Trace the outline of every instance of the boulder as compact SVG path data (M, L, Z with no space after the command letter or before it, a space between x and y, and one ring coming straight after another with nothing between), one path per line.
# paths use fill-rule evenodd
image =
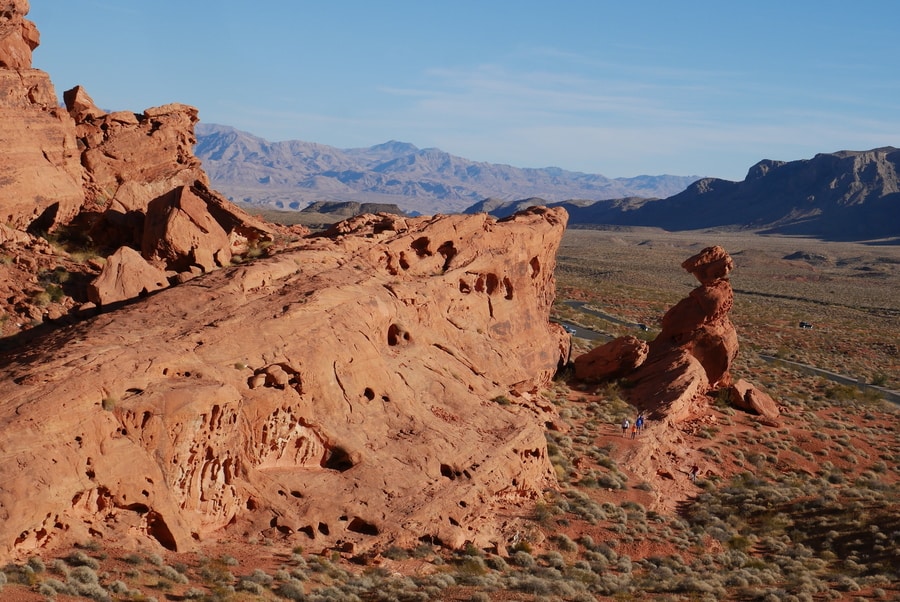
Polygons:
M99 277L89 284L87 293L90 301L101 306L129 299L167 287L169 283L165 272L149 263L136 251L128 247L122 247L108 257Z
M7 69L19 71L31 69L32 63L32 51L39 45L40 39L38 30L33 23L25 18L30 9L28 0L1 0L0 5L0 69Z
M211 215L205 201L186 186L181 186L149 203L145 220L142 245L142 255L151 261L161 261L171 270L184 271L191 265L199 265L205 272L227 264L231 258L231 244L228 234Z
M729 389L731 402L734 407L739 409L757 414L765 418L773 421L778 419L780 412L778 407L774 400L766 393L744 379L738 379Z
M632 371L642 364L648 355L649 349L647 343L632 336L624 336L611 341L575 358L574 363L575 375L577 379L587 382L593 382L616 379Z

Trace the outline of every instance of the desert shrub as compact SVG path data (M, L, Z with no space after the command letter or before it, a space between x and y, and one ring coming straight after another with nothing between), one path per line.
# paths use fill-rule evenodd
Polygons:
M85 566L93 569L99 568L99 562L93 558L90 557L79 549L66 556L65 560L70 566L77 567Z
M578 547L576 543L564 533L553 535L551 539L561 551L572 552L577 551Z
M184 584L188 583L187 577L183 574L179 572L173 567L167 565L162 567L158 570L158 574L162 577L176 583Z
M536 562L533 556L529 553L523 550L519 550L510 557L510 560L514 565L525 568L530 568L535 566Z

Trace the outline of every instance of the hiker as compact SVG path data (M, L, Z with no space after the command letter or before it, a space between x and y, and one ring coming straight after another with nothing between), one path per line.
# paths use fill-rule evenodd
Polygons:
M689 474L689 477L692 482L695 482L699 472L699 468L696 464L692 466L692 467Z
M639 414L635 422L635 424L636 428L640 431L642 431L644 426L644 417L642 412L641 414Z
M631 439L635 439L638 429L637 423L636 422L632 425L631 430Z
M626 434L630 424L629 419L625 418L622 423L622 436L624 437Z

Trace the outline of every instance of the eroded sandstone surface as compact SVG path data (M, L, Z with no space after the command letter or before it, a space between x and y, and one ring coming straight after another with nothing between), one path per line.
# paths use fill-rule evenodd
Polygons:
M407 545L421 538L450 545L504 545L508 535L499 506L532 500L555 482L542 431L544 412L532 397L567 359L568 334L547 319L555 291L553 269L566 218L563 210L534 209L500 222L483 214L412 219L386 215L362 217L329 236L303 239L287 250L251 264L217 270L72 327L56 330L26 349L1 357L5 376L0 385L0 543L3 556L21 556L87 537L146 542L148 538L179 552L218 536L291 537L304 547L361 551L388 541ZM491 401L501 396L513 399L512 405Z

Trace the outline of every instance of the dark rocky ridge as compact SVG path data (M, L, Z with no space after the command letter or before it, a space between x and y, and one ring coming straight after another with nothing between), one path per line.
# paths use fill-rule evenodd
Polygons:
M600 175L567 171L559 168L526 169L469 160L451 155L436 148L420 149L411 144L393 141L367 148L343 149L301 141L272 142L225 126L200 123L195 129L198 141L195 151L214 186L235 201L262 207L298 210L315 201L352 201L362 203L396 204L405 211L427 214L460 212L485 197L497 197L506 200L539 196L554 203L572 198L605 199L628 196L663 197L683 190L698 176L643 176L611 179Z
M570 215L570 224L598 225L651 226L675 231L708 228L737 228L757 230L766 233L813 236L831 240L867 240L900 237L900 151L892 146L864 151L843 151L819 154L811 159L786 162L764 160L751 167L744 181L736 182L713 178L699 179L679 194L663 199L618 199L593 202L573 201L546 204L564 206ZM509 215L521 206L521 202L495 204L488 199L469 208L470 212L486 211L497 216ZM529 199L527 204L543 204L540 199Z

